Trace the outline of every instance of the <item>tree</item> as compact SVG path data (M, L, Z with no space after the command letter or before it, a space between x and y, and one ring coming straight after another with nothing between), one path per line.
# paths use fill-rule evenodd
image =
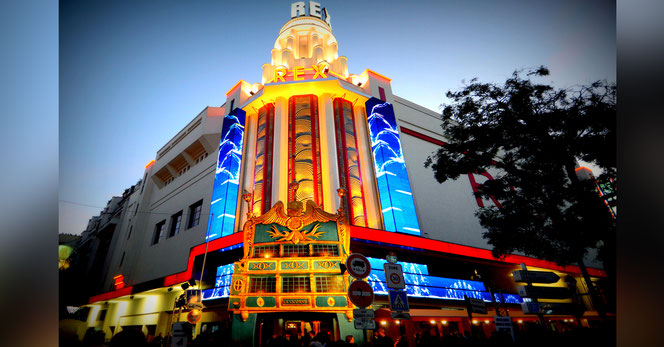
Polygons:
M582 260L590 249L614 244L615 232L615 221L597 193L593 180L580 180L575 170L579 159L591 163L603 169L602 175L615 178L616 168L615 150L616 146L616 87L603 80L590 85L561 89L533 82L532 78L549 75L548 68L542 67L532 70L516 70L502 85L478 82L476 78L457 92L449 91L446 95L452 102L444 107L442 115L443 132L449 142L426 159L425 166L433 169L436 180L441 183L467 173L491 171L494 178L485 182L476 189L475 196L486 199L493 197L501 205L480 208L476 214L485 231L482 236L493 246L492 254L498 258L516 252L552 261L562 265L579 264L586 280L590 280ZM603 249L599 252L606 259L616 251Z

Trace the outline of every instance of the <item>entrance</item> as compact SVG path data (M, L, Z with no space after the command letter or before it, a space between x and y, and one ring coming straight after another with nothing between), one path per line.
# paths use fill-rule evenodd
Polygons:
M333 313L288 312L281 313L262 313L257 315L256 325L255 346L262 347L267 347L275 345L289 344L288 340L306 342L307 347L312 336L321 336L321 338L326 338L330 341L336 341L340 339L339 328L337 320L337 315ZM314 335L309 335L311 331ZM296 342L295 345L301 345Z

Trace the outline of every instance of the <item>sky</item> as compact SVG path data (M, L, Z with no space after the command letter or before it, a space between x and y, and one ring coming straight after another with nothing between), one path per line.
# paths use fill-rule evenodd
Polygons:
M290 1L117 0L113 1L60 1L59 18L59 112L59 233L81 234L91 217L98 214L112 196L118 196L142 177L145 164L154 159L158 150L207 106L221 106L225 101L225 93L241 79L253 84L261 80L262 64L269 63L274 42L282 25L290 19ZM442 0L438 1L320 1L330 14L333 32L339 44L339 54L348 57L348 72L358 74L368 68L391 78L394 94L438 112L448 90L458 90L474 76L483 82L502 82L516 69L547 66L552 74L542 81L559 88L588 84L598 80L616 81L616 20L615 1L537 0L509 1Z

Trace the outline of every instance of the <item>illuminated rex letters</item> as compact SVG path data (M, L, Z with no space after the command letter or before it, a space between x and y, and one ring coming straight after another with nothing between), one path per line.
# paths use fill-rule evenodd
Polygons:
M313 1L309 1L309 16L315 17L325 21L330 26L330 17L327 10L322 7L320 3ZM299 1L291 4L291 18L294 18L302 16L307 16L306 5L304 1Z

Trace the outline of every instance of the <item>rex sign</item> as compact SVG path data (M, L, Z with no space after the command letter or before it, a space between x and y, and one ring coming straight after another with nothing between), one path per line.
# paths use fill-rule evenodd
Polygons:
M331 27L330 20L330 16L328 12L325 8L322 8L320 3L313 1L309 1L309 8L308 15L314 17L318 18L324 21ZM291 4L291 18L294 18L302 16L307 16L306 5L305 1L300 1Z

